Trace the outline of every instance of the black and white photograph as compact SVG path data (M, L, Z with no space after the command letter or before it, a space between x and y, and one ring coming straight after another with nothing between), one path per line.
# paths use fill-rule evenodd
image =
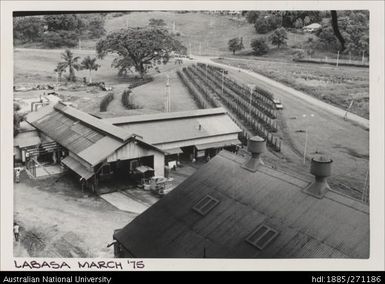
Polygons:
M16 268L36 269L27 259L41 260L48 259L196 259L248 260L253 259L341 259L370 260L383 233L383 225L373 227L372 204L382 202L372 196L383 197L383 183L374 187L373 176L382 176L383 162L377 167L372 160L383 154L383 140L372 132L378 117L372 109L373 99L383 104L383 90L372 84L372 64L378 63L373 52L373 37L382 37L381 55L383 61L383 36L373 29L372 9L362 5L357 8L309 5L276 5L269 9L252 0L244 7L219 5L173 8L171 4L162 9L133 7L96 9L84 1L67 1L83 3L82 9L50 6L45 9L12 9L11 20L12 34L7 35L13 58L9 70L1 70L13 74L7 90L1 97L10 101L7 110L13 121L6 134L10 137L6 159L11 187L7 203L12 204L6 230L12 237L9 249ZM48 269L57 263L46 263ZM378 80L383 82L383 72Z

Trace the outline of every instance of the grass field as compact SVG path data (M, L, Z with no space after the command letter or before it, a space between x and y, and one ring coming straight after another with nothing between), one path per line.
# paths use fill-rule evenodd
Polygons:
M142 109L139 113L149 113L159 111L164 111L164 105L166 90L166 74L170 75L171 95L171 110L174 111L196 109L197 107L187 90L178 79L175 72L180 66L175 65L172 60L166 65L162 65L159 69L161 73L151 70L149 74L154 77L154 81L145 85L134 88L132 96L132 103ZM14 53L14 85L18 87L31 87L41 84L50 84L55 85L56 81L56 75L54 71L57 62L61 61L60 54L62 50L40 50L16 49ZM103 91L97 87L91 87L83 86L79 83L74 84L69 83L63 78L59 88L59 94L63 100L75 103L79 109L92 113L98 113L100 102L107 92ZM128 114L135 114L135 112L125 112L125 109L121 103L121 94L128 87L131 80L130 78L118 78L116 69L111 68L111 63L114 56L107 56L103 60L99 60L100 67L97 72L93 72L93 82L100 81L105 82L107 86L113 86L114 99L106 110L113 113ZM32 91L18 92L14 93L15 98L37 98L45 92L49 92L42 90L30 90ZM82 50L73 50L75 56L83 57L89 55L94 55L93 52ZM81 82L83 76L88 78L88 71L76 71L76 75ZM65 72L62 76L66 76Z
M369 118L369 69L367 68L341 66L337 67L328 65L311 64L288 62L272 62L263 60L239 59L231 58L233 59L221 59L216 61L222 63L241 67L239 68L249 69L292 87L297 90L302 91L328 103L332 104L343 109L348 107L352 99L355 99L350 111L365 118Z

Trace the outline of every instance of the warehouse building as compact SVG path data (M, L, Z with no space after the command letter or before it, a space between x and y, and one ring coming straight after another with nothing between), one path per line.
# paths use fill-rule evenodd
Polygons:
M162 199L144 212L122 229L116 230L114 236L115 257L162 258L369 258L369 209L367 205L332 190L327 183L327 177L331 175L332 160L319 157L313 158L310 171L315 177L314 181L274 169L264 165L260 156L266 147L263 139L256 137L249 140L248 146L251 156L246 158L224 150Z
M237 139L241 129L235 124L227 113L225 109L220 108L186 111L129 116L104 119L103 120L129 132L138 134L147 142L157 147L165 152L171 158L175 158L175 155L184 153L195 159L202 157L214 156L220 149L225 148L231 150L235 150L235 146L242 143Z
M182 148L195 154L194 149L209 149L239 144L237 137L239 129L223 110L207 110L186 115L175 113L176 120L173 113L166 114L161 118L157 114L157 120L152 116L143 115L144 118L135 117L135 123L127 123L128 118L120 118L113 121L106 119L100 119L60 102L55 105L49 105L27 115L26 121L36 129L40 140L49 143L49 153L45 144L32 145L26 162L27 170L33 172L37 165L41 165L42 154L48 153L47 160L54 163L62 164L77 174L83 187L89 187L95 190L99 182L114 176L119 177L136 174L147 175L163 176L167 157L180 152ZM113 124L124 125L120 127Z

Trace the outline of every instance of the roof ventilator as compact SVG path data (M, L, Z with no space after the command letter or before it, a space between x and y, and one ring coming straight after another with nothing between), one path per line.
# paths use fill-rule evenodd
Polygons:
M256 136L249 138L247 148L248 150L251 154L251 158L243 165L241 167L248 170L252 172L256 172L259 166L264 164L261 158L261 154L266 151L266 140L261 137L257 136Z
M308 187L303 191L309 194L318 198L323 198L327 192L330 188L329 183L328 185L327 179L331 174L331 165L333 160L323 156L320 156L312 158L311 163L310 173L312 173L315 177L315 181Z

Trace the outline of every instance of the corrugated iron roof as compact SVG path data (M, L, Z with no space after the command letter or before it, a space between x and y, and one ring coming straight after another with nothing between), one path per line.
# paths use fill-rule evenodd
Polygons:
M162 199L113 236L136 257L160 258L175 257L181 258L192 257L203 257L204 249L208 258L313 258L334 257L367 258L369 254L369 210L359 202L331 191L322 199L315 198L301 191L311 182L264 166L254 173L240 167L246 160L242 157L223 151ZM255 247L245 240L260 224L265 224L278 232L278 236L262 250ZM195 212L192 207L207 194L218 200L219 204L204 216Z
M203 150L213 148L217 148L229 146L236 145L240 145L241 143L238 139L235 139L231 140L223 141L210 143L200 144L196 145L197 150Z
M41 144L41 140L37 132L38 131L27 131L29 132L24 132L18 133L14 139L14 146L17 146L21 148L37 145Z
M108 123L103 122L103 120L97 118L87 113L83 112L59 102L53 107L57 110L71 117L80 121L84 124L89 126L115 138L119 139L122 141L126 141L131 135L131 133L125 131L119 128Z
M125 144L135 140L143 146L162 152L163 151L134 135L130 134L123 129L107 123L99 119L58 102L54 107L49 105L27 115L26 121L32 125L37 129L85 161L91 166L94 166L101 162L111 154Z
M208 116L227 113L224 108L211 108L209 109L202 109L185 111L173 112L159 113L151 114L137 115L118 117L111 118L107 118L103 119L103 120L115 125L124 124L154 121L169 120L185 118L199 117Z
M119 128L125 129L127 131L142 136L145 141L154 145L203 138L207 138L215 136L240 133L242 131L225 112L219 112L220 108L216 114L200 116L182 117L176 119L164 120L155 120L135 121L124 124L119 124Z
M90 171L84 166L73 158L69 156L66 156L62 161L62 163L75 172L80 176L86 180L87 180L93 176L94 174L94 173Z
M26 120L32 124L32 125L64 147L77 154L91 146L105 136L103 134L95 130L73 118L69 117L62 113L52 108L50 112L44 112L44 116L39 116L34 120L29 120L28 115Z

